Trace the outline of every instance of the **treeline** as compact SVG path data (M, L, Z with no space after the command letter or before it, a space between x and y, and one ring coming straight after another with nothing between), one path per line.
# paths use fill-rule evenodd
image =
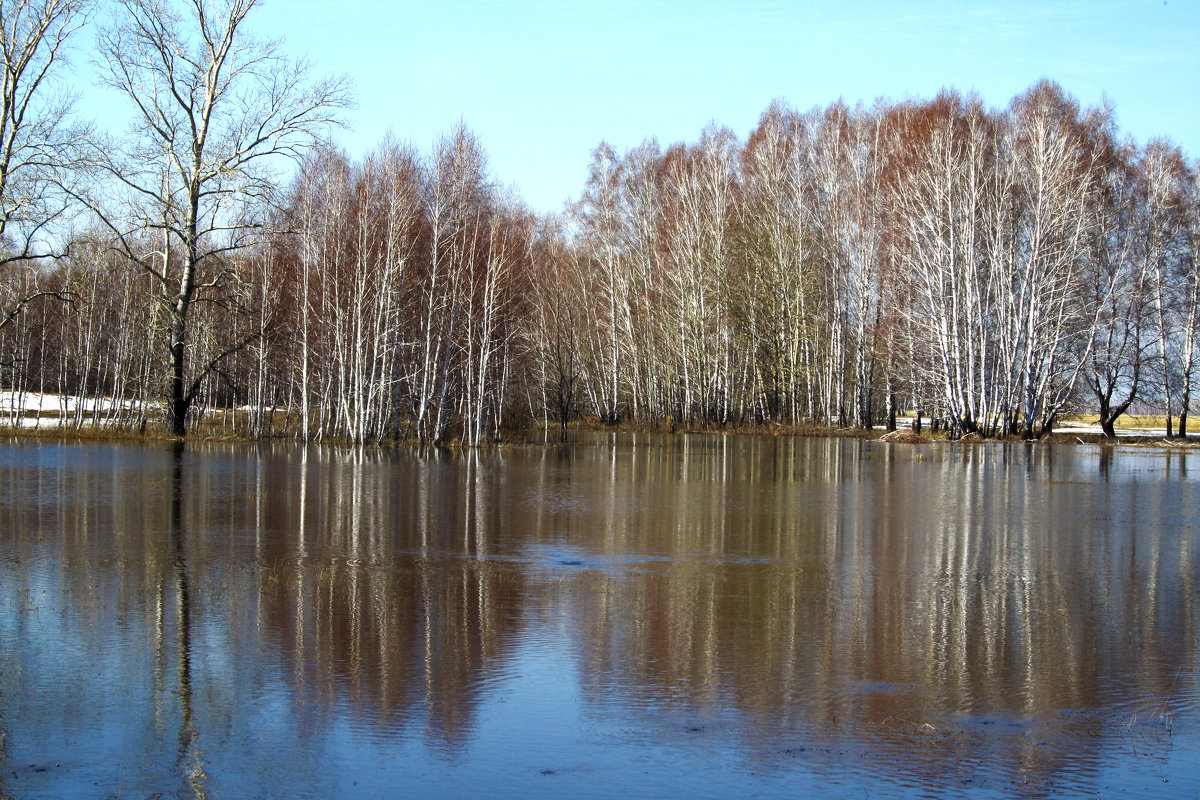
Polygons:
M675 425L798 424L893 427L898 411L919 412L960 434L1041 436L1062 411L1094 409L1111 436L1115 419L1138 403L1174 415L1184 435L1192 399L1200 289L1200 198L1196 165L1165 139L1139 147L1120 135L1110 109L1084 108L1055 83L1040 82L999 110L949 90L932 99L798 111L775 102L745 141L713 124L696 141L662 148L652 139L623 154L604 143L595 149L581 198L559 215L536 215L490 177L482 144L462 125L424 152L390 140L359 161L313 135L342 98L336 85L279 98L259 86L260 114L293 126L264 146L250 125L254 74L235 74L207 104L185 102L181 113L148 111L130 160L99 154L78 161L81 185L134 187L133 193L74 190L64 195L87 208L90 222L52 257L9 258L0 339L5 384L16 390L109 400L74 406L70 423L143 428L162 419L178 434L218 412L224 427L252 436L478 442L500 438L506 427L579 418ZM150 25L127 25L111 37L109 80L144 102L145 82L123 79L145 61L172 59L165 34L134 47ZM299 154L299 167L284 192L249 164ZM219 147L194 138L197 108L214 109ZM196 41L236 44L237 25L218 30L208 21ZM135 21L153 19L159 5L128 0L120 5ZM145 169L146 151L164 156L164 170ZM153 73L161 81L179 80L175 67Z
M694 143L660 151L652 140L622 156L603 146L596 151L582 201L568 214L574 235L568 269L566 359L549 359L566 381L577 371L585 409L609 420L623 416L719 423L772 420L866 426L892 420L897 409L925 410L959 433L1039 436L1065 408L1097 407L1107 427L1139 397L1177 414L1183 431L1191 401L1200 272L1200 204L1194 164L1163 140L1139 149L1119 138L1109 112L1080 108L1059 86L1042 81L998 112L948 90L933 100L850 108L840 103L802 115L779 103L768 109L744 145L726 129L711 127Z

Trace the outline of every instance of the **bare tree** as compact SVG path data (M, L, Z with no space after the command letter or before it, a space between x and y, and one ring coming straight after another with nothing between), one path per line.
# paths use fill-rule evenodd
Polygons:
M1187 438L1187 425L1194 382L1198 339L1200 332L1200 165L1193 161L1188 168L1186 183L1185 209L1184 256L1181 261L1184 295L1181 317L1181 366L1182 380L1178 434L1182 438Z
M56 72L65 62L68 39L86 22L91 0L0 0L0 68L4 69L0 95L0 266L32 261L57 254L47 230L68 212L72 197L62 186L75 178L72 172L87 128L71 121L71 97L55 90ZM0 307L0 329L9 324L32 300L46 295L67 296L54 290L31 287Z
M1153 296L1160 371L1160 387L1165 417L1167 438L1172 438L1172 414L1176 404L1175 390L1179 381L1172 346L1177 338L1177 328L1185 301L1185 280L1181 281L1180 265L1187 260L1180 237L1186 226L1187 165L1181 151L1167 140L1157 139L1148 143L1139 164L1145 192L1144 218L1140 225L1143 242L1142 247L1148 273L1153 276Z
M726 224L735 186L736 139L730 130L709 125L695 147L675 146L664 156L666 223L664 227L666 293L670 300L663 310L674 335L665 341L675 370L674 383L679 387L676 414L682 421L727 421L730 344L724 287L727 256Z
M345 79L310 80L308 63L287 59L278 42L257 40L246 31L245 22L258 0L119 0L115 21L102 32L98 47L104 82L131 103L135 113L127 148L101 142L94 153L108 179L109 203L92 202L112 231L124 255L156 280L169 325L168 426L174 435L184 435L188 412L206 378L220 369L223 359L248 342L234 340L214 349L201 365L189 365L189 326L193 305L199 301L222 302L222 289L231 276L228 255L256 241L256 229L241 216L247 205L269 199L280 160L295 156L350 103ZM150 251L139 247L134 232L152 230L160 244Z
M1078 103L1055 84L1042 81L1014 100L1011 109L1013 179L1023 207L1018 223L1020 249L1009 294L1003 302L1014 320L1005 327L1013 332L1010 387L1021 387L1025 435L1028 439L1046 433L1071 394L1083 362L1069 353L1089 353L1097 309L1087 308L1081 300L1086 290L1085 256L1099 184L1099 160L1087 127L1097 121L1082 118Z
M754 361L754 374L764 408L760 416L781 418L794 422L813 413L813 349L815 334L814 296L818 293L811 270L804 268L814 239L816 190L813 174L812 134L816 126L815 114L802 115L776 101L763 114L757 129L752 133L741 154L742 193L740 227L742 268L730 274L742 301L734 305Z
M1115 438L1115 422L1137 400L1142 389L1150 318L1150 284L1146 262L1139 256L1137 215L1145 203L1135 167L1132 143L1118 148L1108 135L1100 142L1104 154L1105 170L1096 212L1096 225L1091 229L1086 304L1097 309L1097 323L1093 345L1082 375L1098 403L1099 423L1106 437Z
M579 286L582 270L573 268L572 261L583 260L578 251L568 247L560 218L551 217L542 221L532 265L535 274L530 286L533 310L528 319L534 344L542 394L542 413L548 436L548 419L551 411L559 423L562 441L566 441L568 424L578 404L578 389L582 368L578 321L582 292Z
M456 392L456 348L461 342L466 322L471 274L486 247L488 208L493 190L486 173L486 157L479 140L461 123L451 134L442 137L435 146L423 203L430 230L430 245L423 271L418 272L420 284L418 305L420 317L415 344L415 425L421 442L440 442L445 436L451 416L449 408Z
M1003 383L997 374L1005 341L999 323L1008 307L1000 302L1000 288L1013 274L1006 257L1012 232L1005 188L997 164L995 120L983 111L978 99L944 91L931 103L895 108L888 123L894 132L887 175L890 258L897 270L895 296L888 298L916 350L908 360L921 394L937 400L954 432L994 434L1001 423Z
M594 277L596 302L587 308L586 322L588 359L587 386L594 407L605 422L616 423L620 418L619 401L624 368L622 346L627 328L623 323L628 317L628 277L625 260L620 252L623 222L620 201L620 160L615 150L605 141L593 150L588 179L581 200L570 209L579 229L579 239L590 255L587 272Z

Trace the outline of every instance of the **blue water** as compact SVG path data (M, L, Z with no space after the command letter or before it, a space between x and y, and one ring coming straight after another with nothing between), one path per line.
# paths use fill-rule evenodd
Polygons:
M0 447L0 797L796 797L1195 797L1200 791L1200 695L1197 681L1200 461L1193 455L1142 449L1011 445L893 445L848 440L597 435L575 445L456 454L264 446L69 445L15 442Z

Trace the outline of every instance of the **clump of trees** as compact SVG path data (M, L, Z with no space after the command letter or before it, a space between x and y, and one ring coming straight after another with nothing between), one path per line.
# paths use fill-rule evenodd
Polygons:
M1197 312L1196 164L1163 139L1140 148L1120 139L1108 110L1083 108L1060 87L1043 80L1000 110L986 110L978 98L945 91L933 100L850 108L841 103L802 114L779 103L770 106L743 146L726 130L708 129L695 145L677 145L662 153L652 140L620 157L606 145L596 149L583 199L567 212L574 256L561 267L576 273L577 342L566 357L579 368L557 371L582 383L580 408L599 417L670 418L690 423L807 422L844 426L892 423L898 408L928 412L956 434L1041 436L1063 410L1096 407L1106 429L1138 399L1176 413L1183 434L1191 401Z
M301 166L292 193L276 220L278 232L262 251L254 283L263 303L273 305L252 361L242 360L246 386L256 387L250 402L256 410L285 408L285 429L305 438L330 436L377 442L390 438L440 442L452 433L471 445L499 435L513 390L530 364L526 323L532 312L531 287L537 220L527 209L488 180L482 146L462 125L437 143L427 159L411 148L388 141L357 165L328 143L313 150ZM271 430L273 414L258 414L259 433Z
M126 137L111 141L70 120L69 107L49 90L65 44L94 11L86 0L0 0L6 75L0 163L0 380L7 389L76 398L66 423L138 428L157 423L179 435L207 420L250 436L479 443L499 438L508 425L592 417L609 423L894 425L898 411L922 411L956 434L1038 437L1066 410L1094 409L1109 436L1118 417L1139 404L1173 414L1168 432L1185 435L1192 402L1200 292L1200 198L1196 164L1165 139L1138 146L1121 136L1108 109L1083 108L1057 84L1041 81L1000 110L950 90L933 98L799 111L772 103L744 143L729 129L710 125L695 142L662 147L651 139L622 154L604 142L595 149L580 198L558 215L537 216L491 178L482 144L461 124L424 152L391 139L356 161L325 137L350 103L344 80L321 80L245 30L256 0L124 0L111 4L100 39L101 80L125 98L135 121Z

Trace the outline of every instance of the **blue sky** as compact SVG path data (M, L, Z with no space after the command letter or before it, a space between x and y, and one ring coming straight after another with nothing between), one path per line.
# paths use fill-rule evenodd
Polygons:
M1117 111L1121 130L1142 142L1154 136L1172 137L1193 158L1200 156L1200 2L1149 0L1145 2L783 2L779 1L637 2L626 0L563 2L403 2L383 0L265 0L249 21L260 35L284 38L288 52L309 57L318 71L352 76L359 105L350 117L351 128L334 136L355 156L378 144L387 131L425 150L461 118L482 139L496 180L516 186L533 209L551 211L582 190L590 151L604 138L622 151L653 135L663 144L695 139L710 120L730 126L743 140L772 99L781 97L802 110L843 98L850 103L878 98L929 97L945 86L978 91L988 106L1003 106L1040 77L1050 77L1089 106L1107 96Z

